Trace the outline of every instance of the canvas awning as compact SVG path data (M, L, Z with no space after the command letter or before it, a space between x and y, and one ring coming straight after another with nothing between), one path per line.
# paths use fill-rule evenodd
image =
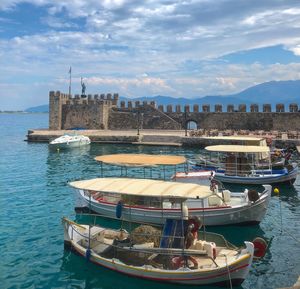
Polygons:
M216 145L214 146L208 146L204 148L208 151L217 152L239 153L269 153L270 151L269 147L265 146L254 146L234 145Z
M113 154L109 155L98 156L94 159L97 161L102 162L107 164L123 166L147 166L168 165L177 165L182 164L186 162L186 158L184 156L162 155L139 154Z
M77 189L92 191L112 193L126 195L137 196L152 197L171 198L184 199L191 198L200 199L205 198L211 195L212 193L209 186L206 186L189 183L183 183L166 181L145 179L121 178L96 178L94 179L70 182L70 186L71 186Z

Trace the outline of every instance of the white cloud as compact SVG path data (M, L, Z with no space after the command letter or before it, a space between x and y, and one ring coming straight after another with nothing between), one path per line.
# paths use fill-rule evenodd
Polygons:
M216 2L207 0L164 1L112 0L73 0L28 0L25 2L38 6L49 14L40 20L44 26L48 26L49 30L41 33L39 29L28 35L14 30L13 36L0 38L0 72L3 84L9 83L16 84L25 74L27 79L40 85L40 94L47 95L42 89L56 90L66 88L68 66L72 65L74 73L74 81L82 76L88 80L88 88L95 93L99 93L98 88L117 91L123 95L135 96L148 95L155 93L191 97L212 94L225 94L237 92L251 85L275 79L280 80L299 79L299 63L265 65L258 62L248 65L212 61L202 64L203 60L215 59L227 54L258 48L280 45L300 56L300 39L299 35L300 17L300 2L293 1L253 0L220 0ZM21 0L1 0L0 10L6 10L5 17L1 15L2 35L19 19L9 18L20 3L26 3ZM16 95L18 85L7 85L6 89L11 88L11 94Z

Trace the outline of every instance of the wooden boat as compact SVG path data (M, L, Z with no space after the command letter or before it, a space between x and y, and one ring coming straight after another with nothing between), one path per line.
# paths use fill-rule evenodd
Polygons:
M66 247L71 249L91 262L109 269L132 276L155 281L191 285L238 285L242 283L248 274L254 257L254 246L252 242L245 241L245 246L241 248L232 247L224 241L221 245L215 237L208 239L205 233L202 239L198 237L198 230L201 225L200 220L196 217L189 217L188 211L184 205L185 199L200 199L208 197L211 193L203 190L197 185L185 184L181 187L169 182L155 182L147 180L140 183L133 179L131 184L124 185L123 180L114 179L114 189L109 190L112 195L116 194L128 199L140 197L156 198L160 200L171 199L180 204L181 210L180 218L170 218L165 221L163 230L154 231L147 226L130 233L122 229L114 230L98 226L77 224L63 217L64 233L64 242ZM91 181L87 183L81 183L80 187L84 184L84 189L89 189L101 191L104 183L109 187L105 179ZM122 211L119 205L119 213Z
M270 143L270 139L261 137L239 136L217 136L213 137L204 137L211 144L209 145L220 144L221 141L223 145L233 145L254 146L269 147ZM269 169L271 161L272 169L278 170L283 169L286 161L285 155L283 149L272 149L270 152L271 159L269 159L269 154L261 154L255 165L257 169ZM196 158L194 169L204 169L215 170L221 167L226 162L225 160L226 156L219 155L214 157L211 155L200 155Z
M85 146L90 144L91 143L90 139L86 136L74 134L64 134L64 135L57 138L53 140L49 143L49 147L52 149L65 149L79 147Z
M293 184L297 176L298 170L297 164L291 164L287 162L282 169L273 169L270 156L270 151L269 147L259 146L225 145L218 145L214 146L209 146L204 149L211 152L226 153L225 165L224 163L215 170L215 178L220 181L225 183L246 184L251 184L255 185L264 184L286 183ZM269 154L269 168L260 168L259 161L262 157L262 155ZM265 156L263 160L266 160Z
M122 203L122 219L139 223L145 222L155 224L163 224L167 218L179 218L181 214L180 206L171 198L165 197L163 201L150 195L144 195L144 192L162 193L166 189L182 193L197 189L202 194L206 195L200 199L191 199L187 198L185 204L189 210L195 216L201 217L206 226L217 225L242 224L257 224L262 220L266 212L271 195L271 186L265 185L262 193L251 190L238 193L234 193L223 189L215 183L210 186L201 185L193 183L188 183L141 179L115 178L99 178L88 180L71 182L70 185L77 190L77 195L82 203L91 211L95 212L109 218L117 218L116 211L118 204ZM135 197L129 200L121 194L124 192L130 192L133 188L137 193Z

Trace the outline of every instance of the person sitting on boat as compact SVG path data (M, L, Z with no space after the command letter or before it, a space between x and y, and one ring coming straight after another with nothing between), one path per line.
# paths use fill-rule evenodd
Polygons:
M198 230L201 228L202 224L202 223L199 217L195 216L194 216L190 218L189 217L187 230L185 238L185 246L187 249L195 243L198 239Z

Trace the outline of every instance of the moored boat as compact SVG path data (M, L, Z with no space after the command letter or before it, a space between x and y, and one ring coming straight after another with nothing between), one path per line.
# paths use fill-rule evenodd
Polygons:
M248 274L254 257L254 243L245 241L243 247L237 249L224 240L221 245L218 238L212 236L208 239L207 231L200 239L197 232L201 226L201 222L198 217L191 216L183 203L188 199L200 199L208 197L211 193L200 189L198 185L182 183L183 187L175 187L174 183L168 182L152 183L151 189L148 182L139 184L134 179L129 186L124 186L124 181L114 179L114 185L115 189L111 191L111 195L116 194L128 199L139 197L156 198L162 202L166 199L172 199L179 204L181 211L179 218L170 218L166 219L162 230L149 229L149 225L132 232L128 232L122 229L115 230L88 224L77 224L63 217L65 246L94 263L109 269L132 276L155 281L191 285L238 285L242 283ZM87 185L91 188L97 186L99 182L94 180ZM106 187L110 187L103 178L100 183L106 183Z
M65 149L79 147L85 146L90 144L91 142L89 138L89 137L81 135L74 134L64 134L64 135L57 138L53 140L49 143L49 147L52 149Z
M206 226L219 225L242 224L258 224L263 218L266 212L271 195L271 186L267 185L264 186L263 192L259 192L252 190L246 190L242 192L233 192L223 189L213 181L211 186L195 184L195 183L170 182L164 181L143 179L113 178L99 178L95 179L71 182L70 185L76 189L76 193L80 200L89 210L109 218L117 218L116 212L119 205L122 204L122 219L125 220L140 223L145 222L155 224L163 224L167 218L180 218L181 208L172 198L164 198L163 202L158 198L144 194L145 191L154 193L161 192L167 188L185 193L192 189L196 189L207 195L200 199L186 199L185 204L189 211L195 216L201 217ZM140 193L130 199L130 203L121 193L125 191L129 192L133 189Z
M253 185L272 184L286 183L293 184L297 176L298 171L298 167L296 163L290 163L287 161L281 169L274 169L271 162L270 149L266 146L253 146L231 145L217 145L215 146L209 146L205 148L208 151L222 153L226 155L224 162L215 169L215 178L224 183L242 184L245 185L249 184ZM261 166L262 155L265 163L263 169Z

